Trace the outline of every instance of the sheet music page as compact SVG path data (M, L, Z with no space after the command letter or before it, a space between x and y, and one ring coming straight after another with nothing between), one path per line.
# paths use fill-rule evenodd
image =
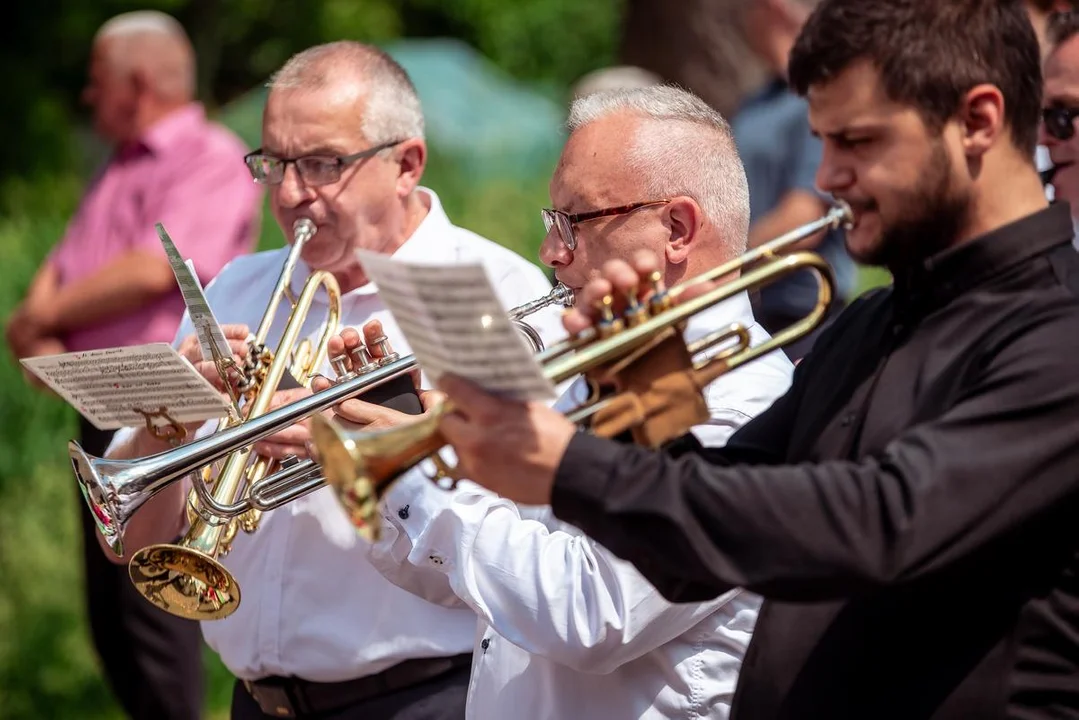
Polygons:
M96 427L102 430L145 425L147 414L157 417L156 424L166 425L168 421L162 413L179 423L202 421L227 416L230 406L226 399L185 359L166 342L146 345L112 348L21 359L22 365L44 382Z
M214 356L212 343L216 343L220 357L230 358L232 354L223 332L206 300L191 261L182 259L175 245L161 223L156 223L155 228L172 268L200 344L204 361L214 361Z
M377 285L380 299L385 303L408 341L421 369L437 387L440 377L447 372L469 379L490 392L522 400L548 400L555 397L554 387L546 378L521 334L510 322L482 265L478 264L439 265L407 263L368 251L357 251L367 276Z

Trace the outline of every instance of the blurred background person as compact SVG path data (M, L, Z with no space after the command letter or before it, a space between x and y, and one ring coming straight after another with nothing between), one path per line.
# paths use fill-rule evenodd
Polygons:
M1024 0L1025 6L1039 42L1043 64L1046 61L1053 44L1049 36L1050 21L1053 15L1075 9L1078 4L1073 0Z
M828 208L827 198L816 189L815 177L822 153L821 144L809 128L806 102L788 89L786 78L788 57L793 43L817 0L751 0L744 5L742 18L748 43L769 74L763 86L744 101L731 122L749 182L751 207L750 248L755 247L820 217ZM769 285L756 295L755 317L773 334L804 316L816 305L817 285L812 275L802 272ZM814 235L797 247L816 251L828 261L835 274L837 295L832 304L830 317L842 309L854 289L857 268L845 250L842 230ZM785 349L792 360L799 360L809 349L824 326Z
M1047 60L1053 44L1049 37L1049 29L1051 18L1060 13L1068 11L1076 6L1076 2L1072 0L1023 0L1039 43L1043 65ZM1036 167L1041 172L1050 171L1053 166L1047 146L1040 141L1036 149ZM1047 195L1051 200L1055 195L1055 189L1053 185L1049 185L1047 177Z
M14 358L171 341L185 305L153 225L162 221L183 256L192 259L202 282L207 283L229 260L253 249L262 198L243 165L244 145L234 134L207 120L203 106L195 100L195 58L185 30L173 17L156 11L138 11L116 16L101 26L93 42L84 101L92 108L95 133L111 146L111 154L92 179L64 235L35 275L25 298L7 320L6 339ZM203 702L202 643L198 624L161 612L138 594L125 567L108 562L96 541L93 521L80 497L78 504L82 517L86 600L93 641L112 690L132 719L199 719ZM99 430L80 416L79 441L91 454L103 455L114 433Z
M1047 55L1044 65L1044 85L1042 118L1039 141L1049 154L1049 163L1053 170L1051 182L1054 198L1069 202L1074 224L1079 225L1079 170L1075 163L1079 158L1079 140L1076 133L1076 119L1079 115L1079 12L1073 11L1055 15L1047 30L1045 41Z

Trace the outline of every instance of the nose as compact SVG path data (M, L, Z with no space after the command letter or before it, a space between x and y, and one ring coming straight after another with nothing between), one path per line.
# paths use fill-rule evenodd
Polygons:
M854 183L854 174L852 170L839 160L835 152L829 149L826 143L822 153L821 160L818 166L815 178L815 184L821 192L832 194L848 189Z
M543 239L539 251L539 256L542 263L547 266L556 269L567 265L572 261L573 255L563 242L556 226L552 226Z
M292 209L312 199L314 194L314 189L303 182L294 165L288 164L285 169L281 183L276 188L276 195L278 202L281 207Z

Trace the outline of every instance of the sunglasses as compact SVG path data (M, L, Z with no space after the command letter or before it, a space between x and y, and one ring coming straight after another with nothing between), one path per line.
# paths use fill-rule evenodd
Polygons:
M1070 140L1075 134L1075 118L1079 117L1079 108L1074 108L1055 106L1042 109L1042 120L1046 133L1052 137L1062 141Z

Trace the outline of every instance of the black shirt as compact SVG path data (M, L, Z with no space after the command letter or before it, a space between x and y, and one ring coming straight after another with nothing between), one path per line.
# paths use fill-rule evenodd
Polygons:
M766 597L742 668L732 719L901 720L1079 718L1079 301L1079 256L1071 245L1072 224L1067 204L1056 205L936 256L895 286L864 296L841 314L799 366L788 394L733 435L724 448L706 450L687 441L683 452L658 453L578 432L561 463L553 492L553 512L633 563L669 600L699 602L739 585Z

